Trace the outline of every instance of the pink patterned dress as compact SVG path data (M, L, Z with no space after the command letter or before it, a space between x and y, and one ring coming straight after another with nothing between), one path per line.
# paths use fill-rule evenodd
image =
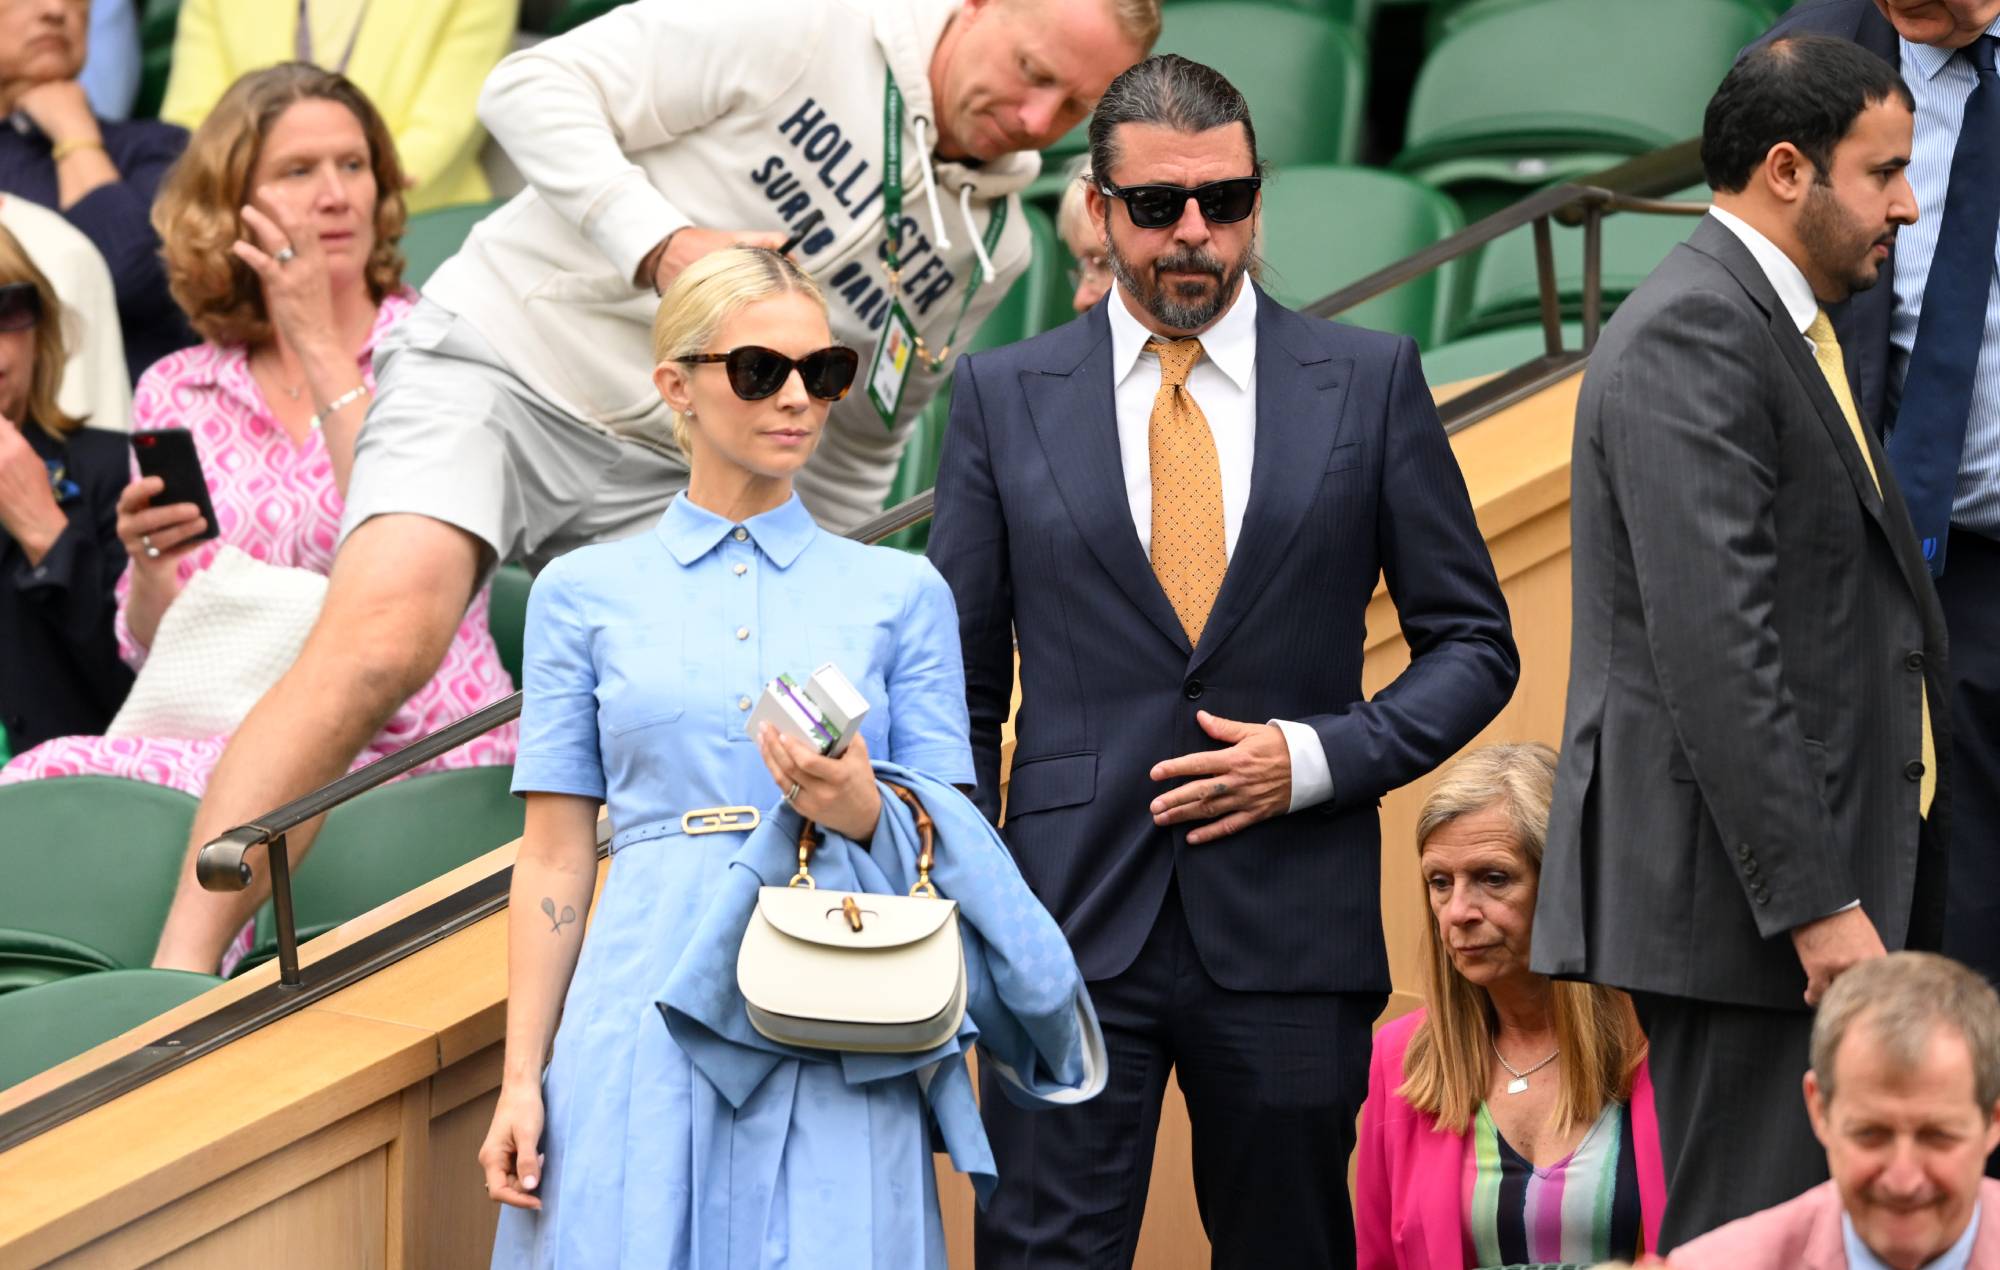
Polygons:
M181 560L178 571L182 584L207 565L226 542L267 563L330 572L343 507L323 438L317 430L296 444L275 417L250 372L246 347L203 344L172 354L145 371L134 392L134 431L181 427L193 431L221 534ZM0 772L0 784L66 775L111 775L166 785L200 798L228 737L186 739L79 737L54 738L15 757ZM435 677L408 700L354 761L363 766L514 691L489 630L487 590L476 595ZM516 752L517 725L510 723L415 770L422 772L512 763ZM378 339L411 309L415 295L405 292L386 298L359 358L362 375L373 388L372 353ZM130 565L117 587L116 632L123 658L136 669L149 651L134 638L127 623Z

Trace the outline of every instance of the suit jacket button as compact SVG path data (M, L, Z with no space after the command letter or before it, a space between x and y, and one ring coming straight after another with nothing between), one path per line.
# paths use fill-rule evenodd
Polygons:
M1768 905L1770 897L1768 889L1760 885L1757 888L1754 894L1754 898L1756 903L1761 906Z
M1752 860L1752 851L1748 844L1739 845L1738 854L1739 860L1746 862Z
M1759 867L1756 861L1753 859L1744 863L1744 871L1746 876L1754 879L1760 871Z
M1198 679L1191 679L1184 685L1184 694L1187 700L1198 700L1203 696L1205 685Z
M1904 774L1909 781L1920 781L1926 769L1921 761L1913 760L1905 765Z
M1905 661L1906 668L1911 671L1921 671L1925 663L1924 654L1920 651L1912 651L1907 654Z

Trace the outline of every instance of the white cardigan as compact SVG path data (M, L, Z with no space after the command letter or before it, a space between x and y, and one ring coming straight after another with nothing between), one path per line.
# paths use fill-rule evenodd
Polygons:
M1024 153L974 168L943 162L933 166L940 207L927 198L922 168L936 137L928 69L957 0L637 0L575 30L511 55L490 76L480 101L480 116L529 186L475 229L464 249L429 280L425 295L471 322L526 384L584 423L679 458L649 376L654 293L633 281L643 257L680 226L810 232L794 254L827 291L833 333L870 359L887 311L881 184L885 81L890 66L905 99L902 302L932 350L942 348L976 268L976 235L986 230L997 199L1008 200L1008 223L993 256L997 275L981 287L960 333L963 344L1027 265L1032 243L1015 194L1039 172L1039 156ZM796 486L823 526L845 530L880 508L915 418L949 372L913 374L893 429L885 427L861 384L833 409L825 439Z

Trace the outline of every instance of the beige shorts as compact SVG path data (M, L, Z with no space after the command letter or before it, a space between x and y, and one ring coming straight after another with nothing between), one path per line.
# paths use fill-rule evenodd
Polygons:
M652 526L687 480L686 466L654 450L598 432L536 394L502 365L492 347L469 323L425 298L379 344L374 357L378 390L358 439L341 528L342 539L371 516L416 513L456 526L484 542L491 554L486 562L521 561L535 568L577 546L631 535Z

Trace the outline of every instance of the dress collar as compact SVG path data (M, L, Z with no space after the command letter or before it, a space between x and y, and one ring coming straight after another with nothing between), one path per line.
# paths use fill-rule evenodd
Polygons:
M1203 356L1217 366L1240 390L1248 391L1255 363L1257 290L1246 275L1240 282L1238 294L1228 310L1200 335ZM1111 330L1114 383L1122 382L1138 364L1147 341L1156 337L1133 316L1116 289L1105 301Z
M1911 67L1926 81L1933 81L1953 60L1960 50L1913 43L1899 36L1898 40L1901 61L1906 74ZM2000 37L2000 19L1996 19L1989 27L1982 38ZM1971 68L1968 62L1966 69L1970 74Z
M1926 1264L1921 1270L1970 1270L1971 1254L1980 1223L1980 1206L1976 1204L1966 1228L1954 1245ZM1850 1270L1888 1270L1886 1264L1865 1245L1854 1228L1851 1218L1843 1211L1841 1217L1843 1240Z
M711 551L740 525L692 503L684 492L677 494L656 526L657 537L682 566L690 565ZM783 505L739 523L760 551L781 569L788 568L820 531L795 492Z
M1741 241L1763 271L1797 329L1803 334L1812 324L1821 308L1803 272L1789 256L1766 236L1741 218L1719 207L1711 206L1708 213Z

